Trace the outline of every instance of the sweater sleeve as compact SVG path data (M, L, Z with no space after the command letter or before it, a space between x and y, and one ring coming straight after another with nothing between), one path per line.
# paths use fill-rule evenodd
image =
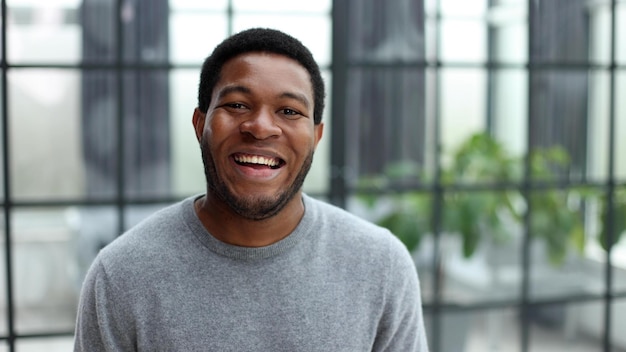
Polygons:
M385 290L385 304L374 345L373 351L382 352L404 351L411 352L428 352L428 348L423 319L421 296L417 271L413 260L405 246L394 237L390 246L388 271Z
M132 351L136 351L133 334L134 330L131 325L132 320L127 316L130 312L128 305L124 302L123 297L110 280L102 263L97 258L86 276L82 289L79 302L74 345L74 352Z

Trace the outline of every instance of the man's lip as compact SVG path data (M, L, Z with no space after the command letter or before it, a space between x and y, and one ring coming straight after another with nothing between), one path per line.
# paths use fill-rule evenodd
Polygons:
M259 162L258 166L259 165L263 165L262 161L275 162L278 164L274 165L266 165L272 167L280 167L285 164L285 160L279 156L273 153L261 152L249 152L238 152L231 154L231 158L236 162L240 162L245 160L251 163Z
M269 181L274 179L282 174L281 169L285 164L281 161L276 167L271 167L267 165L250 163L242 163L237 161L234 155L230 159L232 164L234 168L241 177L245 180L255 182L260 182L260 184L264 184Z

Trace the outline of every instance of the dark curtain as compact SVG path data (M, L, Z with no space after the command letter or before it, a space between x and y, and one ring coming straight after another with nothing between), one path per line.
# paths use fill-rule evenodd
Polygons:
M350 0L349 5L349 19L345 29L348 33L347 60L346 126L347 166L354 176L383 173L390 164L404 162L422 164L424 157L425 111L424 24L423 0L401 0L395 1L373 0Z
M82 124L84 157L87 175L87 194L91 197L110 197L116 194L118 187L118 166L124 165L124 195L134 197L168 196L170 185L170 160L168 70L168 0L123 0L119 9L116 1L106 0L85 0L82 6L83 48L83 61L88 67L83 70L82 87ZM119 145L123 145L123 162L118 161ZM117 40L120 32L121 41Z
M586 166L587 134L587 110L589 75L588 62L589 30L587 0L554 0L538 2L535 21L530 24L533 38L531 50L532 61L540 65L532 71L531 82L531 91L534 101L532 105L530 126L531 140L531 147L549 147L559 145L566 149L571 158L571 167L564 172L569 175L575 177L584 175ZM562 65L549 66L557 63Z

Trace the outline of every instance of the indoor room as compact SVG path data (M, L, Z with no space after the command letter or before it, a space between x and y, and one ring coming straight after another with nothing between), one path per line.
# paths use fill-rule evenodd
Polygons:
M222 40L245 29L259 27L278 29L300 40L312 53L321 70L326 89L323 133L302 191L391 230L409 250L418 272L427 340L430 352L626 352L626 98L626 0L265 0L2 0L0 111L0 352L72 351L80 290L87 271L102 248L159 209L206 191L205 171L192 120L197 103L199 74L204 60Z

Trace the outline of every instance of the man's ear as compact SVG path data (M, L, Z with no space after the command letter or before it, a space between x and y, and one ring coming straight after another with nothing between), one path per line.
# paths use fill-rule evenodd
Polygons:
M200 109L196 107L194 110L192 121L197 139L199 141L200 141L203 133L206 116L206 113L203 113Z
M315 141L314 145L316 149L318 143L321 139L323 135L324 125L323 121L322 123L321 121L320 123L314 126L314 131L315 137L314 135Z

